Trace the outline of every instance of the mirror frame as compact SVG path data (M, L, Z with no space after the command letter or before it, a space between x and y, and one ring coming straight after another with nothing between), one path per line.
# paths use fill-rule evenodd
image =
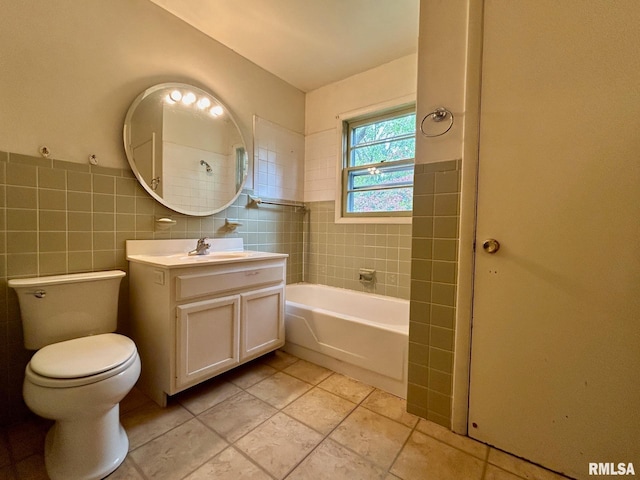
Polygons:
M126 156L130 167L139 183L151 197L166 207L178 213L191 216L210 216L227 208L234 203L243 190L247 180L249 168L249 152L247 148L247 144L243 134L229 108L214 95L210 92L198 87L183 83L173 82L154 85L146 89L135 98L128 110L125 119L123 129L123 140ZM138 106L147 98L151 95L161 90L168 89L189 89L197 93L205 95L209 97L218 104L223 107L231 122L236 128L244 148L245 154L243 170L244 174L237 191L230 201L223 205L210 210L202 211L191 211L171 204L156 193L144 178L135 163L130 141L131 123L132 118Z

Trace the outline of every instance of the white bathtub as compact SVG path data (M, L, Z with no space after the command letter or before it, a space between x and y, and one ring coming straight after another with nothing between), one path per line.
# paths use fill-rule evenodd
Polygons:
M409 315L409 302L401 299L314 284L295 284L286 286L285 332L286 340L284 350L299 357L352 377L393 394L406 398Z

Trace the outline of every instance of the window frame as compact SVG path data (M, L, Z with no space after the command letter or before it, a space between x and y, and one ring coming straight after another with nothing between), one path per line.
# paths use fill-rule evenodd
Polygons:
M413 189L415 182L405 182L391 186L377 186L353 188L350 180L354 178L353 172L362 172L370 168L377 168L383 170L399 170L406 169L408 165L415 166L415 157L407 159L356 166L350 165L352 148L351 142L352 138L351 132L356 128L382 120L405 116L412 113L416 115L416 106L413 97L410 102L370 108L366 110L338 116L341 146L336 191L340 193L336 203L336 222L341 223L411 223L412 211L348 212L349 203L349 193L357 192L390 190L409 187ZM415 127L412 133L394 137L394 140L412 139L416 141ZM387 142L387 139L369 143L369 146Z

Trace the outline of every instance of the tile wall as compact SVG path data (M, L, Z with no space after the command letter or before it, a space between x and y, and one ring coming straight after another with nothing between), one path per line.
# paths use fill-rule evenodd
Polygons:
M331 200L336 198L336 165L338 152L340 151L336 129L327 130L307 135L305 138L305 166L304 189L304 197L306 202L311 202Z
M407 399L408 411L450 428L455 324L458 237L459 239L460 185L461 161L452 161L416 165L414 187L414 206L411 257L411 277L408 392Z
M256 196L293 201L304 201L304 167L305 139L303 135L254 115L254 188Z
M378 225L334 224L334 201L308 202L309 212L306 216L295 209L269 206L247 208L247 194L243 194L226 210L210 217L187 217L167 209L148 196L128 170L104 168L0 152L0 280L4 286L0 290L0 398L7 407L0 414L0 424L10 421L25 412L21 394L22 372L31 354L23 349L18 305L14 294L6 285L7 278L68 273L116 268L127 270L124 246L127 239L219 237L229 235L223 228L225 216L243 223L233 235L242 237L248 249L289 253L287 283L305 281L410 299L411 303L408 407L410 412L448 426L450 421L459 211L460 161L416 165L413 229L410 225ZM359 268L374 268L377 274L377 283L371 289L358 281ZM162 216L172 216L178 223L169 230L156 232L154 219ZM126 280L123 285L121 304L126 308ZM306 235L308 250L302 254Z
M306 226L309 241L305 264L305 281L355 290L408 299L410 291L411 253L411 225L338 224L334 223L335 211L335 201L330 201L306 203L310 209L309 222ZM359 268L376 269L376 282L372 287L359 282Z
M223 228L225 217L238 220L243 225L231 236L241 236L249 249L288 253L287 283L302 281L303 237L301 215L292 208L266 206L247 208L247 195L243 194L226 210L210 217L188 217L174 212L160 205L139 186L129 169L111 169L61 161L0 152L0 405L0 424L14 421L26 412L21 393L23 370L31 355L23 347L21 326L16 296L6 283L8 278L69 273L117 268L127 271L128 267L125 257L125 239L142 239L218 237L229 235ZM170 216L178 222L169 230L155 232L155 218ZM121 292L122 317L126 318L127 283L125 278Z

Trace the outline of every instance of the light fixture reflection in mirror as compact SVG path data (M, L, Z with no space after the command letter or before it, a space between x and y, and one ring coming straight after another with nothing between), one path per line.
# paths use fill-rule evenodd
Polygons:
M247 150L241 133L227 108L211 94L199 88L184 84L172 83L153 86L137 97L130 108L125 119L124 136L125 150L131 167L138 180L151 196L167 207L184 214L203 216L215 213L229 206L238 196L246 179L247 169Z

